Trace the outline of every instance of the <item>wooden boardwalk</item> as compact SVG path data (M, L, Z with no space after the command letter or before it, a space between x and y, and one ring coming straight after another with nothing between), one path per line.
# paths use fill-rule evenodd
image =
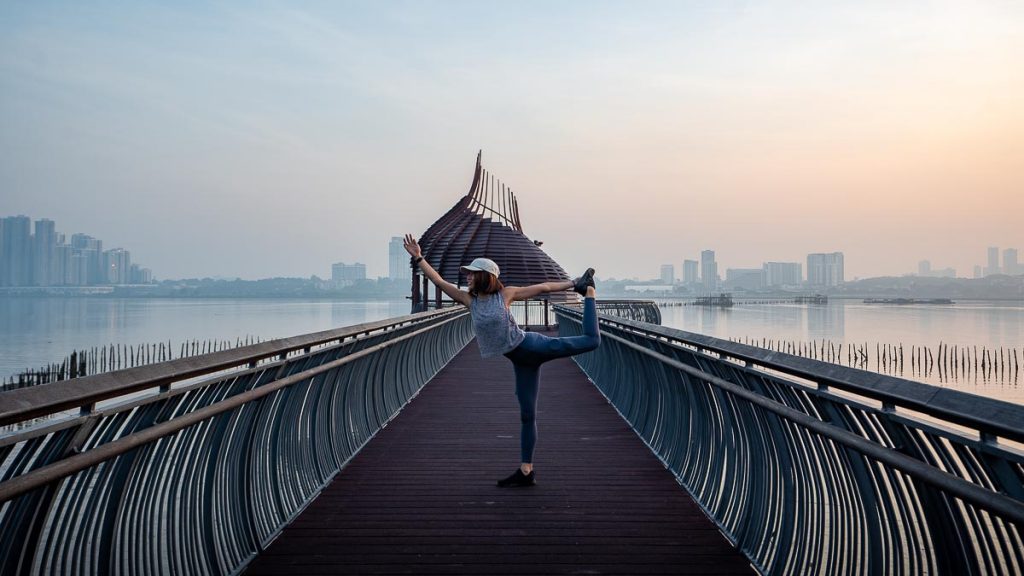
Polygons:
M752 574L747 558L735 550L573 362L567 359L548 363L543 368L538 413L539 439L535 459L537 487L501 489L494 482L514 471L519 459L519 417L511 366L505 358L481 359L474 340L450 363L349 464L247 570L246 574Z

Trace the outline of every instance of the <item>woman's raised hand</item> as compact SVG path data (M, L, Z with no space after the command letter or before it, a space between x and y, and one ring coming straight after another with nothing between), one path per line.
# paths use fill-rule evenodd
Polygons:
M421 250L416 240L412 236L411 234L406 234L404 240L404 247L410 255L414 258L418 257L422 255Z

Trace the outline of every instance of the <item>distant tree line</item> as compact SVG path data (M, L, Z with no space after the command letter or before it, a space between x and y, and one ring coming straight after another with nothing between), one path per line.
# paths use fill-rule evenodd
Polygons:
M305 298L309 299L328 298L391 299L409 296L411 289L408 280L395 281L388 278L359 280L346 285L342 285L314 276L309 278L294 278L280 277L254 280L201 278L166 280L150 287L118 287L109 295L120 297L232 298L260 297L265 298Z

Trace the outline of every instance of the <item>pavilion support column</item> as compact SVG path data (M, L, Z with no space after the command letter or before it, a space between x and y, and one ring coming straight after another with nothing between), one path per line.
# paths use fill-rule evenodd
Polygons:
M423 300L422 298L423 307L422 311L425 311L429 309L429 280L424 274L422 277L422 282Z
M414 269L411 275L412 313L422 312L422 298L418 281L419 276Z

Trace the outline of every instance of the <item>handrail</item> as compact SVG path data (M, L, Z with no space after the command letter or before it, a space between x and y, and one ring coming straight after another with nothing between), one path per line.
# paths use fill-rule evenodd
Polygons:
M433 320L439 317L465 311L460 307L409 315L269 341L212 353L184 358L18 389L0 392L0 427L72 408L84 407L112 398L241 366L251 366L260 361L365 334Z
M662 320L661 312L657 303L652 300L628 299L599 299L596 303L598 313L650 324L660 325ZM568 305L574 308L581 308L582 303Z
M364 358L407 340L421 335L466 315L463 309L462 314L454 315L437 323L345 356L341 358L227 398L198 410L181 415L89 450L68 457L4 482L0 482L0 503L14 498L29 491L98 464L140 446L165 437L217 415L268 395L281 389L313 378L318 375Z
M981 435L996 436L1024 443L1024 406L956 390L934 386L914 381L798 356L667 327L657 326L620 317L602 317L602 324L626 328L635 333L699 348L716 354L817 383L823 389L834 388L877 400L886 405L901 406L940 419L977 430Z
M120 372L99 394L81 390L64 405L87 407L95 398L126 396L123 401L18 431L0 441L0 574L168 574L237 574L454 355L473 337L468 309L458 307L274 341L231 355L220 352L192 358L187 366L175 361ZM9 402L8 411L32 414L49 411ZM126 394L159 385L160 393L141 397ZM24 401L30 389L4 394ZM173 388L164 386L181 378L194 378ZM244 370L221 371L234 366L246 366Z
M689 374L781 416L804 427L943 489L966 501L980 505L1008 519L1024 524L1024 502L988 490L948 473L934 468L923 462L866 440L862 437L817 419L723 379L686 365L676 360L612 334L604 334L603 338L610 338L657 361Z
M1019 442L1021 429L1018 423L1024 407L927 385L601 314L602 347L574 358L600 390L707 513L764 574L843 573L1019 573L1024 567L1024 452L998 439ZM570 307L555 308L561 334L582 334L582 313Z

